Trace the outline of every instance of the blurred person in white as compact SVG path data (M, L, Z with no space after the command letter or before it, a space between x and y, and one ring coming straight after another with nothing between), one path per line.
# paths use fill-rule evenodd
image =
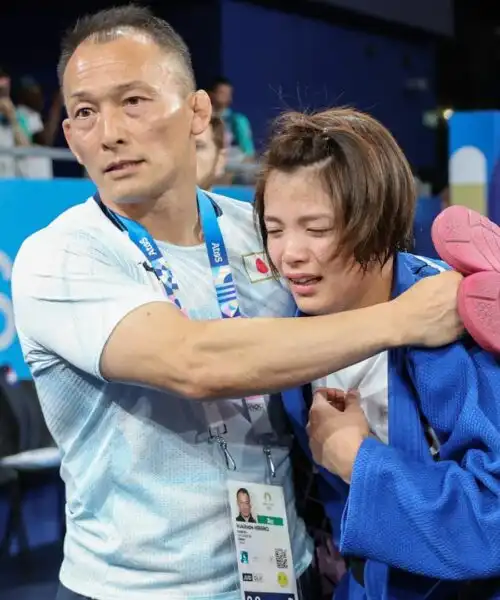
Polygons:
M11 80L10 76L5 69L0 66L0 148L13 148L16 146L30 146L27 124L22 115L18 114L11 98ZM14 178L18 175L17 162L15 158L6 154L0 154L0 179L5 178Z
M12 278L16 324L25 359L31 370L49 429L61 450L67 501L67 528L58 599L133 600L239 600L241 583L231 513L234 494L228 490L237 481L250 491L256 483L272 487L270 498L283 497L284 534L289 537L291 581L308 575L312 545L296 512L289 452L290 439L279 398L268 393L312 380L387 348L403 344L443 344L463 331L456 312L456 294L461 277L451 272L424 282L396 301L349 313L306 319L280 318L294 315L295 307L289 292L263 268L263 244L254 227L251 205L198 190L196 184L196 138L210 125L211 105L207 92L196 90L188 48L172 28L145 8L127 6L106 10L80 19L64 38L58 70L69 118L62 125L70 148L96 184L99 193L62 214L54 222L25 241L16 258Z
M196 136L197 181L198 186L205 190L210 190L215 183L221 180L225 172L226 158L226 152L224 138L224 126L222 120L218 117L212 116L209 126L201 133Z
M48 112L45 124L42 115L44 107L44 97L41 87L33 77L24 75L21 79L17 97L17 112L24 120L27 126L30 142L34 145L52 147L62 120L63 101L60 92L55 94ZM52 159L42 156L30 156L19 161L18 166L22 177L32 179L51 179L53 175Z

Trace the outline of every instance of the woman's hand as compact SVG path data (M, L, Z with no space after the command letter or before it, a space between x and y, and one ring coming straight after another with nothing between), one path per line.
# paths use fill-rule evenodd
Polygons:
M354 390L346 393L340 390L324 388L315 392L309 416L307 431L310 438L310 447L315 461L329 471L341 477L345 482L349 483L357 454L364 439L370 435L370 428L359 402L359 393Z

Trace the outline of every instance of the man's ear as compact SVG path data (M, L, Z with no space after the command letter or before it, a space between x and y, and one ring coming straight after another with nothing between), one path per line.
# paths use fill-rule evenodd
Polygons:
M194 135L198 135L204 132L208 126L209 126L212 114L212 107L210 99L207 93L202 90L198 90L193 95L191 99L191 107L193 111L193 118L191 128L191 133Z

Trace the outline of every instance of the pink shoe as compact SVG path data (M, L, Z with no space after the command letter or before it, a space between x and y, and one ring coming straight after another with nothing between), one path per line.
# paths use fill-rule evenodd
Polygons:
M484 271L465 277L461 283L458 296L458 311L466 329L479 346L490 353L500 354L500 273Z
M431 232L434 245L441 258L453 268L466 276L460 285L458 297L458 311L466 329L479 346L489 352L500 354L500 228L485 217L463 206L456 205L445 209L434 221Z
M448 208L438 215L433 224L431 232L433 242L437 252L441 258L453 268L464 275L485 271L495 271L500 273L500 228L485 217L463 206L455 205Z

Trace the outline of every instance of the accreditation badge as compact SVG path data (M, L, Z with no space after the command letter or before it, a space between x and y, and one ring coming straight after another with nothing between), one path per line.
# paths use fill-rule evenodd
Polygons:
M280 486L260 484L229 479L227 485L231 510L231 517L235 539L242 600L297 600L297 591L283 490Z

